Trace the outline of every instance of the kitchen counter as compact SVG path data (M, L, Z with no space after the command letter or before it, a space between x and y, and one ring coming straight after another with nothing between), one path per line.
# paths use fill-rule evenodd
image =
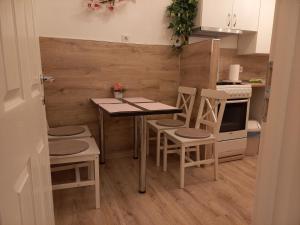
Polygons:
M261 83L256 83L244 82L241 84L249 84L253 87L251 88L261 88L265 87L265 82Z

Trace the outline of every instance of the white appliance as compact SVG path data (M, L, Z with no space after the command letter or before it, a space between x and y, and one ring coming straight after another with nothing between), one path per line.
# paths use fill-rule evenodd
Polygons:
M229 94L229 98L226 105L222 122L221 124L220 133L216 147L219 153L220 161L228 161L243 158L247 147L247 127L249 115L250 100L252 93L252 89L251 85L237 84L233 85L229 84L221 85L217 85L217 90L222 90Z
M230 65L229 72L229 80L233 82L237 82L239 81L240 65L238 64L232 64L234 65Z

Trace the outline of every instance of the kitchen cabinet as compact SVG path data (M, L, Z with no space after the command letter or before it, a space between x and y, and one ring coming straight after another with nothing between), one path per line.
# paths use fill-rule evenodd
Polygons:
M258 28L256 33L246 33L239 35L238 44L238 54L242 55L251 54L269 54L270 52L271 41L273 26L274 16L275 10L276 0L261 0L261 4L259 14L259 19Z
M232 9L234 0L200 0L199 2L198 9L201 11L198 11L198 16L196 20L196 24L197 26L214 28L230 28L231 24L232 13Z
M246 31L257 31L258 27L259 16L260 6L260 0L235 0L233 6L232 19L232 23L233 29L238 29Z
M238 29L246 31L257 31L258 25L260 5L260 0L200 0L198 7L198 14L195 23L196 27L202 27L215 28L216 30L220 28L225 29Z

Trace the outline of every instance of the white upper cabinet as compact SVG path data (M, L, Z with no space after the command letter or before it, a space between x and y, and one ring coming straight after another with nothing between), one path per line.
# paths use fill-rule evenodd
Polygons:
M234 0L200 0L199 2L198 9L199 7L198 15L196 20L196 24L197 26L214 28L230 28L232 15L233 5Z
M238 54L244 55L251 54L269 54L270 50L272 34L274 17L276 2L276 0L261 0L260 13L259 19L258 28L256 33L246 33L239 35L238 46Z
M258 27L259 14L260 6L260 0L200 0L198 7L198 14L195 23L196 27L201 27L218 28L237 29L247 31L257 31Z
M238 29L246 31L257 31L258 29L259 14L260 6L260 0L235 0L233 5L232 26L233 29Z

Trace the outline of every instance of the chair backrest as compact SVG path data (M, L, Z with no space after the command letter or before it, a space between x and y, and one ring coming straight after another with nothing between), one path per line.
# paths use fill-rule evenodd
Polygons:
M178 96L177 100L176 107L183 109L183 112L174 115L174 119L176 119L179 117L185 120L185 127L189 127L189 125L193 108L194 103L197 90L196 88L179 86L181 87L178 88Z
M201 100L195 128L199 129L201 125L204 125L206 129L207 130L211 131L215 136L219 135L221 123L223 118L226 102L229 96L226 92L208 89L203 89L201 93Z

